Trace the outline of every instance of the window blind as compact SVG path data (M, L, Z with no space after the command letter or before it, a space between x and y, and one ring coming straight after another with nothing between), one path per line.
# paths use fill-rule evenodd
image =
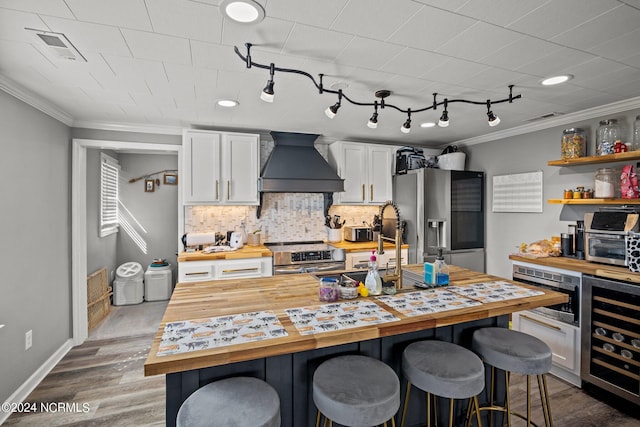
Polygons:
M120 167L117 160L101 152L101 180L100 203L100 237L104 237L111 234L118 232L119 223L118 220L118 184Z

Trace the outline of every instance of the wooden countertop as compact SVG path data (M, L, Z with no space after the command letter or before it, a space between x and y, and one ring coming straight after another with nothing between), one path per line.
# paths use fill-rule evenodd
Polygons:
M213 253L206 254L199 251L193 252L181 252L178 258L178 262L214 260L225 260L250 258L271 257L272 255L271 251L263 245L253 246L246 245L241 248L234 251Z
M355 252L359 252L371 250L378 248L378 244L376 241L358 242L349 242L344 240L340 242L330 242L329 244L335 247L340 249L344 249L346 253ZM382 245L385 250L391 250L395 249L395 244L386 242ZM409 245L404 243L401 247L403 249L408 249Z
M144 369L147 376L185 371L286 354L389 336L508 314L517 311L566 302L568 298L561 293L545 290L543 295L489 303L467 308L411 317L404 316L372 297L367 298L399 317L398 321L311 335L301 335L285 313L285 309L318 305L318 281L308 274L274 276L257 279L246 279L189 283L180 283L176 286L151 347ZM288 336L256 342L239 344L166 356L156 356L166 323L187 320L251 312L264 310L273 310L287 331ZM505 279L457 267L450 266L450 284L461 285ZM422 264L404 267L421 275Z
M565 257L546 257L536 258L524 256L510 255L509 259L528 263L574 271L596 276L635 283L640 283L640 273L631 272L627 267L622 267L604 264L596 263L588 261Z

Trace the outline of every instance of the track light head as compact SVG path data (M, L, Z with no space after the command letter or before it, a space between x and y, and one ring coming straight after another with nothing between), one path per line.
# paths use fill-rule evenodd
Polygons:
M267 102L272 103L274 99L274 80L270 79L261 93L260 97L263 101Z
M367 124L368 127L372 129L376 129L378 125L378 113L376 112L374 112L372 116L369 120Z
M340 106L340 102L337 102L337 103L331 106L327 107L327 108L325 111L326 116L331 119L333 119L336 115Z
M493 113L491 109L491 100L487 100L486 102L487 108L487 112L488 122L489 126L493 127L498 125L500 122L500 118Z
M410 133L411 127L411 111L412 110L408 109L408 118L400 128L401 132L406 134Z
M447 107L448 103L448 99L444 99L444 110L438 122L438 126L441 127L448 127L449 125L449 120Z

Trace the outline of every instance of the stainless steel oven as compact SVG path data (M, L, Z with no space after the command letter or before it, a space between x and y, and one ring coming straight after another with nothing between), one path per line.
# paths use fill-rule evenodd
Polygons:
M639 225L639 215L636 213L630 213L623 211L603 211L585 214L585 258L590 261L623 266L627 266L627 260L626 258L629 232L638 232Z
M574 272L556 269L550 267L536 266L513 262L513 280L519 282L551 290L568 295L568 302L545 307L536 308L532 310L545 316L575 326L579 326L580 322L580 313L581 273Z
M582 323L582 364L581 375L584 382L592 384L640 406L640 285L632 283L584 275L584 292L582 297L584 312Z
M345 254L344 249L336 248L321 241L306 241L302 242L282 242L264 243L271 251L273 255L273 275L309 273L336 271L345 269Z

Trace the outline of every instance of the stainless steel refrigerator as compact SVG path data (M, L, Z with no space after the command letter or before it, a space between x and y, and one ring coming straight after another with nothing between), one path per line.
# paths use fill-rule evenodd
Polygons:
M433 262L439 246L443 248L443 255L447 263L481 272L485 272L485 177L484 172L446 170L431 168L411 170L406 174L393 176L393 201L397 204L401 219L406 222L405 230L406 242L409 246L409 263Z

